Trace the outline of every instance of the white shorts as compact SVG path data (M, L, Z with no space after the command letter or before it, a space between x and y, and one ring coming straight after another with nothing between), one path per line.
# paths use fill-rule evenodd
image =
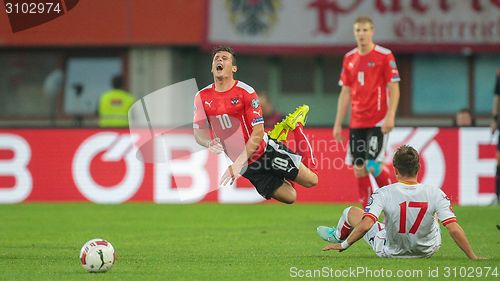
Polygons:
M386 257L384 249L386 244L386 232L384 223L376 222L364 236L364 240L370 245L375 253L380 257Z
M432 256L440 248L441 242L441 236L439 228L438 229L437 237L436 242L429 253L424 256L395 256L391 255L389 249L386 245L386 238L387 240L385 225L380 222L376 222L364 236L364 240L370 245L377 256L385 258L397 257L398 258L423 258Z

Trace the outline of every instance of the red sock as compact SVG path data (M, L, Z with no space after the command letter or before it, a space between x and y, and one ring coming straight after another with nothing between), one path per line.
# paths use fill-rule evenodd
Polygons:
M296 128L293 130L296 143L297 152L302 156L302 163L315 173L317 173L316 169L317 165L317 161L314 157L311 145L304 131L303 127L301 123L297 123Z
M376 182L379 187L380 188L384 186L388 185L392 183L391 179L390 179L388 171L383 166L382 171L377 177L375 177Z
M360 200L362 204L363 209L365 208L368 202L369 196L370 198L372 188L371 185L370 180L368 175L366 176L357 178L358 182L358 187Z
M351 227L347 222L343 224L340 230L340 235L339 239L341 240L345 240L349 235L351 231Z

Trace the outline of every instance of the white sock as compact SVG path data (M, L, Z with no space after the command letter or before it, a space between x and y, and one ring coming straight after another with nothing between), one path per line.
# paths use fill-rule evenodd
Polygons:
M347 238L351 231L351 226L348 221L348 213L351 208L352 207L345 208L340 218L336 228L335 237L339 240L343 241Z

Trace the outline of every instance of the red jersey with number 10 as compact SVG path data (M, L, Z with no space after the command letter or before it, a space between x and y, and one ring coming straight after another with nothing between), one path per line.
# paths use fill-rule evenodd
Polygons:
M197 129L207 129L209 126L213 138L217 137L222 140L226 153L229 157L233 161L243 152L255 125L265 123L262 114L262 109L257 95L254 89L248 85L240 81L236 81L232 88L224 92L217 92L213 83L198 92L195 97L194 120L193 127ZM266 144L263 140L259 147L250 160L253 162L263 154Z
M341 86L348 86L351 90L351 111L350 128L368 128L381 126L385 118L388 107L388 91L387 84L390 82L396 82L400 81L399 74L394 57L390 50L377 45L368 53L364 55L360 54L357 48L350 51L344 57L339 84Z

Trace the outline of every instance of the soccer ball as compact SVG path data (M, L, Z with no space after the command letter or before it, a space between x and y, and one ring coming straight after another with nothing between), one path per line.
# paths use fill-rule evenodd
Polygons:
M80 252L80 258L81 264L84 269L89 272L105 272L109 270L113 265L115 261L115 251L111 243L103 239L97 238L89 241L84 244Z

